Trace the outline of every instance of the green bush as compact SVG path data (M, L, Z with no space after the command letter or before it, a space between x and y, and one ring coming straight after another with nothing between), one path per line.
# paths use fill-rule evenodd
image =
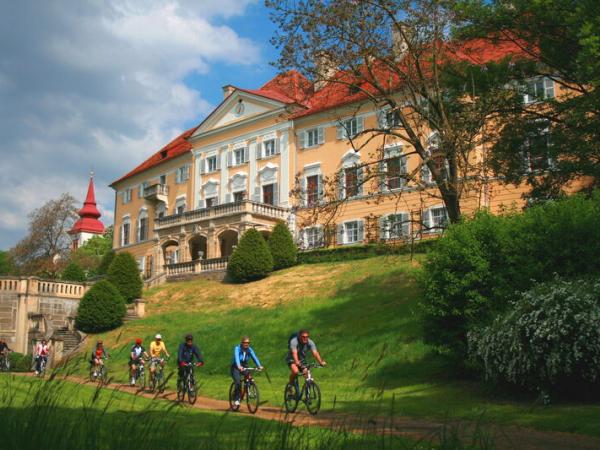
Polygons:
M273 259L266 243L261 234L256 230L252 228L243 234L235 250L228 263L228 275L235 281L245 282L260 279L266 277L273 269Z
M86 275L83 269L75 262L71 261L64 269L61 275L61 279L67 281L71 281L82 282L86 281Z
M363 245L353 245L318 249L301 252L298 255L298 264L307 264L327 262L343 262L343 261L364 259L377 256L396 254L411 254L411 246L408 242L398 245L371 244ZM413 253L427 253L436 243L438 239L428 239L421 241L415 242L412 248Z
M273 260L275 270L286 268L297 264L298 249L295 243L287 225L281 222L276 224L271 233L268 240L268 244Z
M32 365L32 359L31 355L22 354L17 352L12 352L9 356L10 361L11 365L11 372L30 372Z
M109 268L113 260L115 255L115 251L113 250L109 250L103 255L100 263L96 271L97 275L103 275L107 274Z
M496 319L492 325L469 333L469 352L474 361L481 365L486 379L505 382L544 392L600 391L600 278L591 280L564 281L558 280L540 284L519 295L509 311Z
M126 301L130 304L134 299L141 298L142 294L143 283L140 276L138 265L134 257L130 253L124 252L114 256L107 273L107 280L113 284L118 290Z
M549 280L556 274L567 276L600 272L600 226L600 194L596 193L592 198L577 196L532 207L521 214L496 216L483 212L477 214L475 218L451 226L429 254L424 265L423 285L425 293L423 302L425 337L427 342L463 356L467 353L467 332L472 328L487 325L500 313L506 310L509 301L515 292L528 290L535 281L541 282Z
M126 311L125 300L114 285L106 280L102 280L93 285L91 289L85 294L80 302L76 319L76 327L80 330L87 333L94 333L101 332L113 329L121 325Z

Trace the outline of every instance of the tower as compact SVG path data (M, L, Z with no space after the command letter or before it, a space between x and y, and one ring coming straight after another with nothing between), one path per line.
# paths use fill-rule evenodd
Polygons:
M72 228L67 232L71 235L72 241L72 250L76 250L88 240L95 235L102 235L104 232L104 225L99 219L101 215L97 208L94 189L93 178L93 172L91 172L87 194L83 206L78 212L80 219L76 221Z

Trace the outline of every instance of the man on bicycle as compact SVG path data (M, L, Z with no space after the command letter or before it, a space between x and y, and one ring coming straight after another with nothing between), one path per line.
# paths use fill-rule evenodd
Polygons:
M183 378L186 365L191 364L195 357L197 361L197 365L200 366L204 364L204 361L199 349L197 346L193 344L193 336L190 334L186 335L184 343L180 344L178 351L178 375L181 380Z
M139 366L144 364L143 357L148 358L148 355L142 345L142 339L138 338L135 341L135 345L131 348L129 364L130 368L130 382L131 386L135 386L135 373Z
M235 346L231 366L230 372L236 386L234 404L238 407L240 403L239 399L240 395L241 375L245 376L249 365L249 359L251 358L256 366L259 370L263 369L255 353L250 345L250 339L248 336L244 336L241 340L240 344Z
M156 334L155 339L150 345L150 355L151 359L150 366L150 371L152 375L155 372L157 364L164 368L165 361L162 357L163 352L167 358L170 357L165 344L162 340L162 336L160 334Z
M45 339L42 339L40 343L37 344L34 352L35 366L35 374L38 375L42 370L42 361L46 365L48 361L48 357L50 352L50 349Z
M0 339L0 356L4 356L8 355L12 351L8 346L7 342L3 339Z
M289 349L286 357L286 361L291 371L289 379L290 385L293 385L300 370L306 378L308 372L306 358L309 350L320 365L325 367L326 363L321 357L314 342L309 337L309 331L305 329L301 329L295 336L293 335L289 341Z
M103 346L103 340L98 340L95 348L92 353L91 358L91 362L93 366L94 370L93 375L95 378L98 374L102 365L104 364L103 359L109 357Z

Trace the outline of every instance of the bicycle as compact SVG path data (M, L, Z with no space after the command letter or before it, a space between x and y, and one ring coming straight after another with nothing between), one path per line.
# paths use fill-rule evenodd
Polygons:
M9 372L11 367L11 361L10 363L9 353L5 353L5 354L0 355L0 371L5 372Z
M144 364L145 359L140 358L136 365L136 369L131 377L131 385L133 386L138 385L140 390L144 390L146 386L145 377L145 362Z
M44 357L40 356L36 356L35 358L34 356L34 361L35 373L37 377L43 378L45 374L47 363L47 356ZM38 369L38 365L37 361L39 360L39 371L36 369Z
M94 361L91 361L90 368L90 381L94 382L99 381L102 385L108 383L108 369L105 363L97 366L94 363ZM101 358L104 360L108 359L108 357Z
M304 402L308 411L312 415L316 415L320 409L321 403L321 394L319 386L314 380L311 373L311 368L321 368L321 365L314 363L302 367L302 369L306 368L309 369L301 390L299 384L298 379L301 375L302 370L300 371L293 384L287 383L284 392L284 402L287 413L294 413L296 410L300 401Z
M154 364L154 371L150 371L150 391L154 392L158 386L159 393L163 393L165 388L164 375L164 369L163 364L160 363L163 361L168 361L168 358L164 359L160 358L151 358L151 364Z
M187 393L189 403L194 404L197 398L197 394L196 383L194 375L194 366L201 366L201 363L196 364L192 363L186 363L183 367L183 376L179 376L177 382L177 399L179 402L183 402Z
M258 386L256 384L252 376L252 372L260 372L259 368L245 368L244 379L241 383L240 392L236 392L236 383L232 382L229 391L229 403L231 411L238 411L241 403L245 397L248 410L252 414L256 413L259 406L260 399ZM239 403L235 404L236 396Z

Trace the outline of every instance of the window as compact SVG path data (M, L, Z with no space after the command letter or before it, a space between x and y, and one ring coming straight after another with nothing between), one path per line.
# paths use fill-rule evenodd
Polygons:
M307 248L315 248L323 246L324 242L323 237L323 229L320 227L311 227L305 229L303 235L304 233L304 246Z
M216 154L215 156L211 156L207 158L206 159L206 164L207 172L214 172L218 170L218 162Z
M263 141L264 151L264 156L267 157L272 156L276 154L276 143L275 139L268 139L270 140Z
M400 122L400 115L398 110L394 110L392 111L387 111L385 116L386 126L388 128L395 128L400 127L401 123Z
M244 148L233 149L233 161L234 165L240 165L244 163L245 162L244 157Z
M274 205L274 184L271 184L267 185L263 185L262 189L263 191L263 203L271 205Z
M166 184L166 175L164 174L162 175L160 175L159 180L159 184L164 185Z
M445 207L434 207L427 211L424 218L425 232L433 233L442 231L446 227L448 223L448 217L447 212Z
M319 144L319 140L318 135L319 135L317 127L306 131L306 139L307 147L311 147L315 146Z
M138 193L138 197L141 198L143 198L145 194L146 189L149 187L149 183L148 181L144 181L139 187Z
M123 202L121 203L125 204L130 202L132 198L132 189L130 188L126 188L122 193Z
M234 202L238 203L244 201L246 197L246 191L237 191L239 192L234 192L233 195Z
M129 245L130 241L130 224L128 220L122 224L121 229L121 246L124 246Z
M345 228L345 239L344 243L355 243L360 241L359 222L357 221L351 221L353 222L348 222L344 224Z
M523 96L523 100L525 104L529 104L546 99L554 98L554 83L551 79L544 77L538 77L527 82L526 86L524 88L525 92Z
M211 198L206 198L206 208L209 208L217 205L218 203L218 198L216 197L209 197Z
M354 197L359 194L359 173L360 169L355 167L344 169L344 188L345 198Z
M320 175L314 175L306 177L306 205L310 207L315 205L319 202L320 196Z
M431 172L429 168L425 162L423 162L421 168L421 179L422 183L431 183L432 181L432 177Z
M537 134L527 137L524 142L523 161L525 172L534 172L547 170L552 167L553 162L549 154L550 140L549 131L547 127L539 130Z
M138 227L138 242L146 241L148 238L148 218L146 217L140 217Z
M175 210L175 214L179 215L184 213L186 209L185 199L181 200L176 201Z
M382 235L383 239L403 239L410 236L410 219L408 213L399 213L397 214L392 214L388 215L384 218L382 230Z
M176 183L179 184L183 183L189 179L189 165L186 165L176 169Z
M386 161L386 187L390 190L402 188L405 182L406 168L405 164L406 162L404 158L397 156L399 157L388 158Z
M346 120L341 123L342 133L342 138L346 138L353 137L357 134L358 127L357 120L356 118L352 118L347 120Z

